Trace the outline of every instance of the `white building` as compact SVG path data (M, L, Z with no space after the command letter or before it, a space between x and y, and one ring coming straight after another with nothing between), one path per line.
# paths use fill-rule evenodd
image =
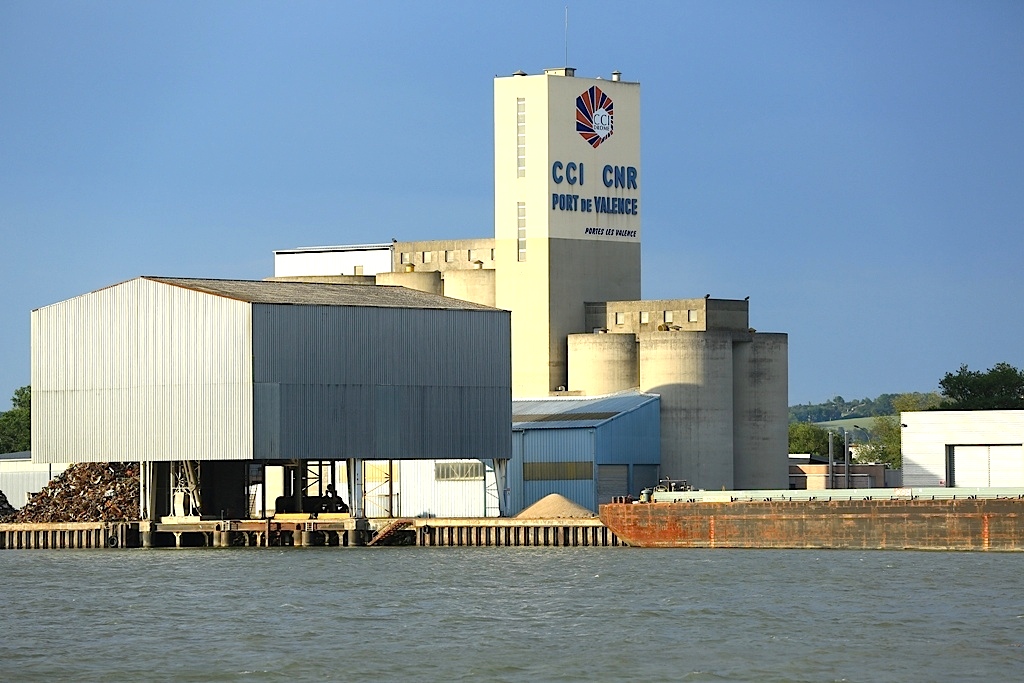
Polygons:
M901 413L902 433L903 485L907 487L1024 487L1024 410L1003 410L999 411L926 411Z
M32 495L38 492L54 478L65 470L67 465L46 463L33 463L30 451L17 452L0 454L0 492L4 493L11 505L16 508L21 508L27 503Z

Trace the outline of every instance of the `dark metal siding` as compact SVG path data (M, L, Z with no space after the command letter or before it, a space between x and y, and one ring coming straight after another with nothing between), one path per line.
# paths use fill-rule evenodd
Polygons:
M508 458L510 453L511 387L509 313L496 310L460 310L326 306L253 305L253 324L256 440L257 457L305 458L312 457L386 459L449 458Z

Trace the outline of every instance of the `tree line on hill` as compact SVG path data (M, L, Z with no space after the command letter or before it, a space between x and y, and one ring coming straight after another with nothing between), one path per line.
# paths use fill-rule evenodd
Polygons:
M947 372L939 383L940 392L893 394L883 394L876 399L847 402L838 396L823 404L790 407L789 453L807 453L823 457L828 455L829 429L812 423L847 418L873 418L873 426L867 432L867 439L858 444L856 461L883 463L895 468L902 467L902 455L900 413L925 410L1024 410L1024 372L1007 363L999 363L986 371L972 371L965 363L955 373ZM842 458L843 435L833 431L833 453Z

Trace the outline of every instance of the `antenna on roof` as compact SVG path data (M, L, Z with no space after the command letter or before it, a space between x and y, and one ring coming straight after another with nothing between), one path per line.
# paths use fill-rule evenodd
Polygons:
M564 66L568 66L569 63L568 58L568 7L566 4L565 9L565 24L564 35L565 55L565 59Z

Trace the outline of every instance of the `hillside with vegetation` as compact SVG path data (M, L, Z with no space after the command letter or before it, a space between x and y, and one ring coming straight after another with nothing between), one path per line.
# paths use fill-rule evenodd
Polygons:
M890 415L896 412L892 401L905 394L885 393L873 399L866 398L847 400L840 396L836 396L823 403L815 404L802 404L789 407L789 421L819 423L851 419ZM909 395L918 396L931 396L937 394L922 394L916 393Z
M833 434L833 448L835 452L836 436L851 436L857 445L857 462L884 463L896 469L902 466L902 454L900 413L927 410L1024 410L1024 371L1006 363L998 363L987 371L972 371L965 363L955 372L947 372L939 382L940 392L891 394L883 394L876 398L847 401L839 395L823 403L791 406L789 410L789 452L825 456L828 452L829 432Z

